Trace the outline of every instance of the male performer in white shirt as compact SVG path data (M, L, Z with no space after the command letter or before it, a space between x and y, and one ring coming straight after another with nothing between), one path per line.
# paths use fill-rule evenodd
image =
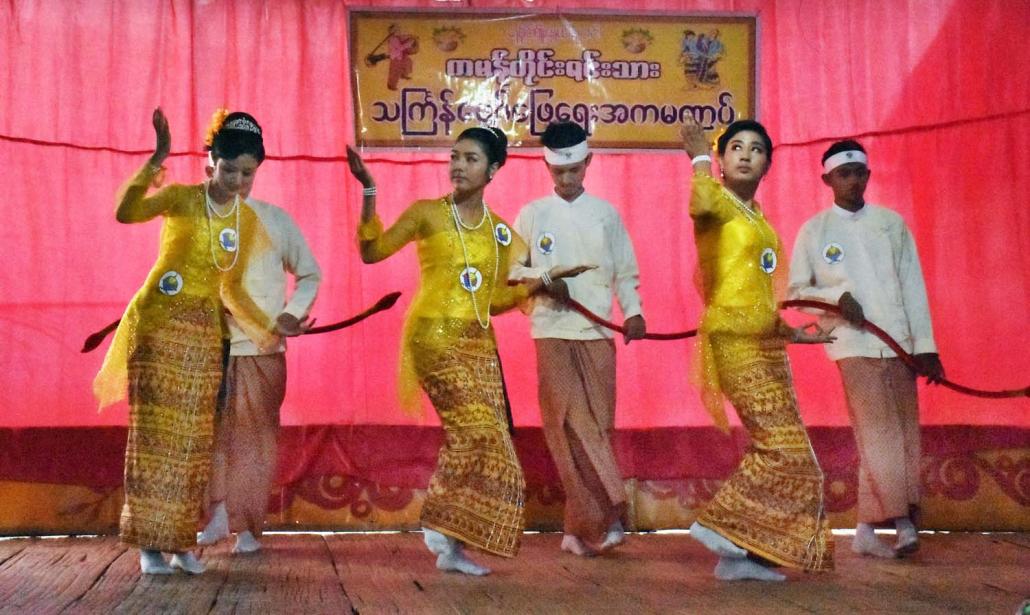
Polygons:
M197 538L200 545L214 544L232 531L238 533L233 553L249 553L259 550L270 492L277 471L279 414L286 390L285 337L300 335L309 327L308 316L317 294L321 278L320 269L297 225L288 213L277 206L247 197L246 202L258 216L274 247L249 261L243 280L246 291L266 314L274 316L280 341L277 347L262 352L228 317L230 333L230 354L223 385L224 399L220 404L216 421L209 498L210 521ZM287 272L294 277L294 291L287 302Z
M548 296L534 300L530 317L537 354L540 404L545 437L566 493L562 550L587 557L624 541L625 489L611 443L615 406L615 345L610 332L563 305L570 297L608 321L611 317L613 295L618 299L624 319L624 342L642 338L646 330L638 292L639 274L633 247L619 214L610 203L584 192L583 181L591 160L585 129L574 123L563 122L549 125L542 137L545 161L554 183L554 193L525 205L514 222L515 229L529 245L528 268L545 271L554 266L596 265L593 269L573 278L546 282ZM512 278L524 276L516 267Z
M826 352L839 366L860 458L857 532L851 548L857 553L889 558L914 552L919 544L912 518L920 499L920 442L916 376L881 340L860 328L866 319L884 329L916 358L920 373L933 384L945 376L934 341L923 276L913 236L897 212L865 203L864 194L870 175L867 154L857 141L845 140L833 144L823 155L823 182L833 190L834 204L805 222L796 239L790 271L790 297L836 303L843 310L843 317L823 316L826 325L835 325L836 342L825 346ZM893 549L877 540L872 526L892 521L898 533Z

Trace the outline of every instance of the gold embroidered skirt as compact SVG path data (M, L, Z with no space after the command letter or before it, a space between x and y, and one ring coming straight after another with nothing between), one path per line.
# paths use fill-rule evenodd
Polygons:
M436 470L431 478L421 516L421 526L436 530L489 553L512 558L518 551L524 526L524 479L508 429L500 368L492 334L472 321L448 348L436 348L430 343L419 344L420 335L416 334L412 341L412 357L420 384L428 395L443 425L445 442L440 451Z
M196 533L210 473L214 418L218 392L222 377L222 346L219 322L209 302L198 302L196 306L184 301L159 329L139 332L128 361L130 417L125 462L125 501L120 522L122 542L142 548L171 552L188 550L196 545Z
M698 518L701 524L719 533L741 547L774 563L809 570L829 570L833 568L832 538L823 505L823 485L822 474L799 415L783 339L714 333L711 340L722 390L736 410L752 441L735 473L725 482Z

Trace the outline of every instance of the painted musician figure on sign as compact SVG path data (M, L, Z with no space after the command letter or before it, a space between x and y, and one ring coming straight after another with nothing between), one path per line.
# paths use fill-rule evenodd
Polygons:
M397 24L390 24L387 37L365 56L365 64L370 67L374 66L383 60L389 59L389 66L387 80L387 89L392 90L397 90L400 79L410 79L413 71L413 61L411 57L419 52L419 40L416 36L402 32ZM377 53L385 42L388 50L384 53Z

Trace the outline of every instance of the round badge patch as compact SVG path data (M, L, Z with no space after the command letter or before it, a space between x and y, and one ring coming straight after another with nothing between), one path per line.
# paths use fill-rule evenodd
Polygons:
M503 223L498 223L495 227L495 238L498 243L504 246L510 245L512 240L512 233L509 227Z
M549 232L540 233L536 243L538 250L545 255L549 255L553 253L555 246L555 238L553 234Z
M183 278L177 271L168 271L160 277L158 288L161 293L169 296L173 296L177 294L182 290L183 284Z
M831 264L836 264L842 262L845 256L843 248L839 243L831 242L824 247L822 254L826 263Z
M478 269L470 266L465 268L461 273L459 277L459 283L466 291L474 293L482 286L482 275Z
M771 248L767 248L761 253L759 265L761 269L768 274L772 274L775 270L777 266L777 256L775 251Z
M229 228L225 228L219 234L219 244L221 245L222 249L228 252L234 252L238 249L237 235L236 230Z

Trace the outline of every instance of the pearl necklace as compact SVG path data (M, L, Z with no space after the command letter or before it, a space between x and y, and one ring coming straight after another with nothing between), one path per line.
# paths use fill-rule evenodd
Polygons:
M463 235L462 229L475 230L481 227L485 221L489 220L490 228L493 229L493 222L485 202L483 202L483 214L479 223L473 227L468 226L462 221L452 194L449 199L451 212L462 249L466 273L470 267L467 248ZM475 291L469 290L477 321L481 328L489 330L490 322L490 311L488 303L484 320L480 315ZM499 265L499 250L496 238L492 236L495 253L495 263L490 290L491 295L496 282L496 278Z
M748 217L754 219L758 214L753 208L746 203L730 189L723 186L724 191L738 208Z
M760 240L768 242L774 248L776 244L775 232L767 222L763 226L764 216L746 203L730 189L723 186L723 190L737 208L744 216L747 221L755 228Z
M206 214L208 225L209 246L213 263L218 270L222 272L226 272L232 270L237 263L240 251L239 240L240 206L240 199L238 194L235 195L233 204L229 211L224 214L218 212L208 190L208 185L205 183L204 190L205 196ZM224 267L220 264L214 244L214 236L212 230L212 216L225 219L234 214L235 212L234 239L236 243L236 248L233 252L233 257L231 262L228 267Z
M468 230L475 230L479 229L487 218L488 212L485 200L482 204L482 214L479 222L473 226L466 224L457 211L456 204L453 198L453 194L450 197L450 202L455 219L459 222L461 226Z

